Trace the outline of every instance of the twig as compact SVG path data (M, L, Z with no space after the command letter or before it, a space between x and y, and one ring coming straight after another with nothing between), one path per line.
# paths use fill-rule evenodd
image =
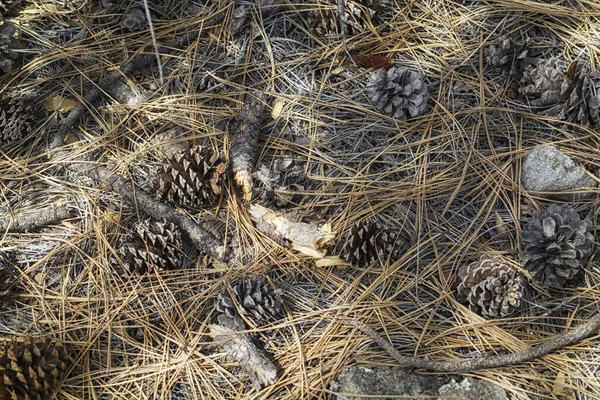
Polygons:
M28 213L0 218L0 232L12 231L15 232L21 232L28 231L61 221L72 217L74 208L72 204L66 203L57 203L41 209L37 209Z
M590 321L583 324L571 331L558 336L544 343L525 350L503 355L481 357L460 361L434 361L421 358L403 356L386 340L377 332L362 322L355 320L346 320L347 323L354 326L368 336L387 352L386 353L400 364L407 367L424 369L437 372L460 372L491 368L499 368L519 364L539 358L578 342L596 333L600 328L600 313L593 315Z
M84 175L104 184L110 189L138 207L147 214L156 219L164 218L169 221L177 225L189 238L192 243L199 251L209 255L217 259L224 259L226 255L224 245L211 233L207 231L198 224L191 218L177 212L170 207L154 199L149 195L137 188L132 184L119 176L112 170L106 167L91 164L82 160L69 160L64 162L68 168L73 171Z
M159 72L159 85L162 86L164 82L163 70L160 55L160 53L156 39L151 15L147 0L142 0L146 15L153 44L154 49L156 58L157 65Z
M266 106L266 96L264 92L259 91L255 91L247 95L238 119L238 123L232 140L230 152L230 159L235 182L242 188L246 200L250 199L252 192L253 184L252 173L258 158L258 137L261 124Z
M126 63L118 70L110 73L93 88L89 90L83 101L77 104L65 119L61 123L52 141L49 146L49 150L56 149L62 145L65 137L72 127L76 125L81 117L89 106L101 95L110 91L115 84L120 81L123 76L131 73L136 70L143 68L150 64L155 59L153 54L145 54L136 59L130 61ZM173 40L166 45L158 47L157 51L161 54L170 54L174 52L179 48L187 45L197 39L202 31L199 29L196 31L187 33ZM223 18L223 12L209 19L203 27L204 31L217 25Z

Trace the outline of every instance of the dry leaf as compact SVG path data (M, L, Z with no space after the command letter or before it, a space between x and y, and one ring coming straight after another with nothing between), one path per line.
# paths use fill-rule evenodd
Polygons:
M327 256L316 260L315 265L320 268L327 267L335 266L342 267L347 267L352 265L352 264L344 260L338 256Z
M60 96L55 96L47 99L43 102L44 106L47 110L47 111L54 112L54 111L67 112L71 111L76 105L76 101Z
M280 117L285 105L285 103L282 99L278 99L274 102L273 109L271 115L273 119L277 120Z
M259 230L274 239L285 239L291 242L291 247L296 250L304 254L317 258L322 258L326 255L322 252L324 246L333 240L336 234L332 231L329 223L319 226L315 224L311 224L294 221L284 214L255 204L251 204L249 209L249 213L255 221Z

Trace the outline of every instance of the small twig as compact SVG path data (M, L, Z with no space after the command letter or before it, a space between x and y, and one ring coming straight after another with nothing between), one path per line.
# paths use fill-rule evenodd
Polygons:
M163 70L160 55L160 53L156 39L151 15L147 0L143 0L143 5L145 10L150 32L151 36L156 57L157 66L159 71L159 85L162 86L164 82Z
M19 232L29 231L48 225L67 219L73 216L72 213L74 208L73 205L65 202L66 203L57 203L44 208L17 215L4 217L0 218L0 232L4 232L8 231Z
M361 322L353 319L345 322L356 327L385 350L387 354L403 366L424 369L437 372L458 372L471 371L489 368L499 368L519 364L539 358L578 342L596 333L600 328L600 313L593 315L590 321L583 324L571 331L558 336L544 343L525 350L507 354L482 357L459 361L436 361L401 355L392 345L373 329Z

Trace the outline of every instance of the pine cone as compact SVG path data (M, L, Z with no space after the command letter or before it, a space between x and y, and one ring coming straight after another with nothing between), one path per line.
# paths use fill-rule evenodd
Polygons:
M600 73L597 72L591 73L584 67L579 67L572 83L573 89L563 105L557 106L557 109L548 111L552 115L556 115L561 120L578 123L585 126L596 128L600 126Z
M153 222L146 220L144 224L140 224L133 233L130 234L126 242L120 247L120 254L124 264L130 273L136 272L142 274L156 270L171 270L180 269L182 260L181 245L181 234L177 228L173 223L159 222Z
M531 272L535 284L540 286L558 288L575 283L583 276L583 271L592 253L594 238L590 231L592 223L589 219L581 219L578 214L568 205L553 204L545 211L536 211L522 233L522 244L525 262L524 267Z
M356 222L347 233L345 242L342 251L342 257L355 266L366 266L376 259L386 259L390 256L395 259L399 254L400 250L408 243L398 233L388 229L383 228L376 222L371 221L369 222Z
M459 302L468 303L471 310L487 318L505 317L516 311L520 306L520 301L523 296L524 286L518 271L507 264L499 256L482 256L480 260L462 267L458 273L459 283L457 289Z
M24 135L31 129L33 120L32 113L32 108L24 101L13 92L8 92L0 95L0 146L22 139Z
M2 25L0 25L0 69L4 74L8 73L13 69L14 63L18 56L16 50L20 48L19 41L13 36L16 32L16 27L11 23L7 21L2 21Z
M207 204L213 203L221 192L225 177L226 167L225 161L220 158L218 154L203 150L202 146L196 146L175 155L169 160L169 164L162 166L156 186L156 192L160 200L186 207L194 208Z
M279 319L283 313L283 305L281 297L282 289L274 289L268 284L263 276L259 275L255 280L245 275L240 282L233 286L228 285L228 290L222 294L219 294L216 305L216 309L219 314L218 319L220 324L241 330L245 329L245 324L240 313L247 317L255 324L261 324L265 322Z
M61 342L52 340L48 338L42 341L35 340L28 336L23 343L11 342L6 344L0 358L0 395L0 399L25 400L46 400L51 398L66 372L69 360Z
M344 8L344 19L346 27L346 34L350 36L355 35L368 30L369 25L373 25L373 21L376 16L384 7L384 0L343 0ZM339 24L340 19L338 9L337 0L326 0L327 5L319 9L309 11L307 17L308 27L319 36L338 35L342 33Z
M10 297L11 291L13 284L14 277L7 260L5 260L4 255L0 254L0 309L7 302Z
M427 86L420 73L411 71L407 68L401 67L394 67L387 70L380 69L374 72L369 79L367 87L367 91L372 101L377 109L399 119L404 120L416 117L426 112L428 107L427 103L429 96Z
M572 88L564 77L567 67L564 61L556 59L551 59L547 60L538 60L537 63L525 69L521 82L522 88L522 93L530 100L530 104L535 107L548 107L565 102L571 93Z
M140 8L133 8L124 16L120 23L121 28L130 32L133 32L141 30L145 28L147 23L146 13Z
M484 49L484 56L486 64L496 71L501 71L503 75L517 76L521 75L526 65L530 61L528 43L515 44L511 39L503 38L499 38L497 44L492 44Z

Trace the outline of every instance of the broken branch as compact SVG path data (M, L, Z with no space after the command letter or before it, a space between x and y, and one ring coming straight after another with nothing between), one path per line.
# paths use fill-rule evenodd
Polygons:
M74 206L67 203L57 203L47 207L22 214L8 216L0 218L0 231L4 232L8 231L19 232L23 232L32 230L68 219L73 216Z

